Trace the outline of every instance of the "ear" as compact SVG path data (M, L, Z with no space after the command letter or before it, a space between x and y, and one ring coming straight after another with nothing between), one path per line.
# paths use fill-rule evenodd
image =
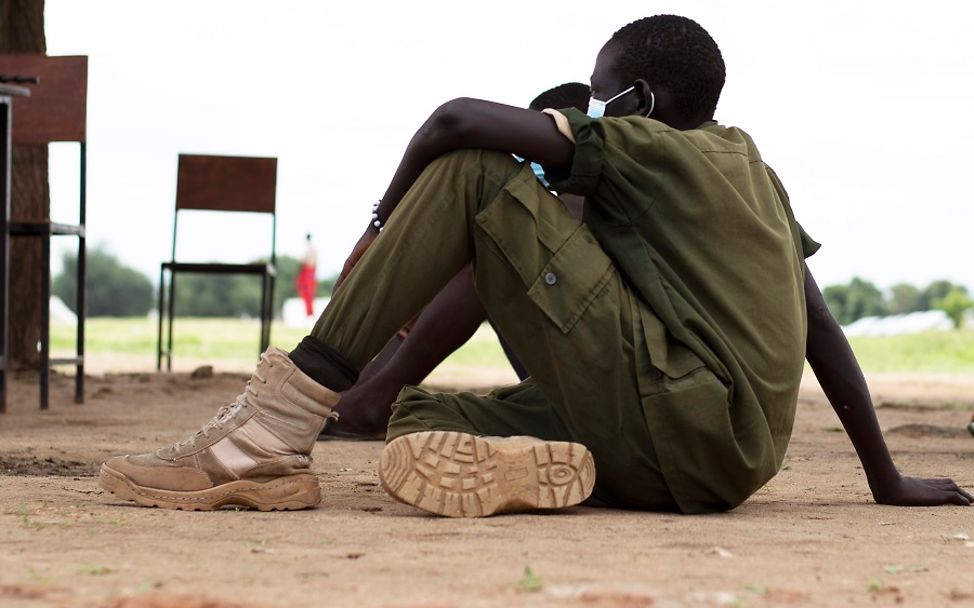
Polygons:
M651 110L655 115L659 108L659 92L653 90L649 83L642 79L637 79L634 83L635 90L638 100L635 114L636 113L642 116L646 116Z

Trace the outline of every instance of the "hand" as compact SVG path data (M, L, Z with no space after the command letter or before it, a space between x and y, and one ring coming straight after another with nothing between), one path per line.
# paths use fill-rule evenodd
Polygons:
M893 487L873 492L875 501L880 504L899 506L935 506L947 504L970 506L974 500L974 496L961 488L951 479L925 479L909 477L900 477L898 482Z
M370 225L356 243L351 253L344 264L341 272L334 286L333 291L337 292L338 288L345 280L351 271L365 253L375 239L379 234L379 230Z

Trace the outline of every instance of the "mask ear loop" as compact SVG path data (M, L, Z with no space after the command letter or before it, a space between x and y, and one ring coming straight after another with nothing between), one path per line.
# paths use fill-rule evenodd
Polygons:
M651 106L649 111L645 117L649 118L654 110L655 106L655 95L651 89L650 93L651 99Z

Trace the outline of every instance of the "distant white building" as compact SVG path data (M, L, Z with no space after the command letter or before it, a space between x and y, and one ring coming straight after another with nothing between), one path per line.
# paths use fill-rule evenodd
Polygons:
M58 296L51 296L49 305L50 319L53 323L68 325L72 325L77 323L77 317Z
M942 310L931 310L884 317L864 317L844 327L844 331L847 336L886 336L916 333L939 330L953 330L953 322Z

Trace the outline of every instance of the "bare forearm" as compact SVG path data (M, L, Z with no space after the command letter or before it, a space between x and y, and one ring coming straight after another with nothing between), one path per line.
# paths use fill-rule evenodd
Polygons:
M403 197L428 164L444 153L451 151L453 143L451 133L453 127L442 107L429 117L413 137L407 147L391 182L382 198L377 212L383 220L387 219Z
M551 117L534 111L477 99L461 98L443 104L431 115L414 136L407 147L402 160L384 196L378 211L380 218L386 219L428 164L443 154L462 148L477 148L517 154L525 158L556 167L570 164L574 151L574 144L560 133Z
M834 409L838 415L861 461L874 497L877 503L902 506L969 505L974 501L974 497L949 478L914 478L900 475L892 461L878 423L865 380L851 348L842 331L828 310L821 292L806 268L805 292L808 315L808 331L806 357Z
M891 458L879 425L864 376L845 335L827 308L821 293L810 272L806 272L805 292L808 309L808 331L806 357L826 395L845 429L861 461L873 494L879 500L885 491L896 484L900 477Z
M386 222L400 201L429 163L439 156L455 148L455 134L457 130L451 122L452 113L445 110L454 102L449 102L434 112L412 138L385 194L375 212L380 222L371 219L364 232L357 242L344 264L334 289L338 291L353 268L378 235L382 224Z

